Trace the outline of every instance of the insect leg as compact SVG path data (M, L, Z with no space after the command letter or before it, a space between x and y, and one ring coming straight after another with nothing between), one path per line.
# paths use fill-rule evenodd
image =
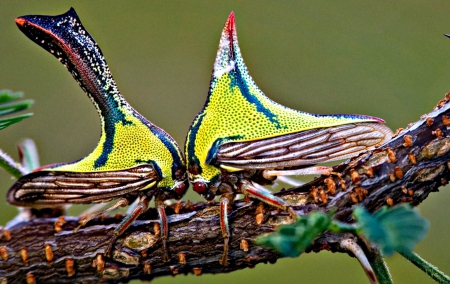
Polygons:
M370 283L373 284L378 283L374 272L367 257L362 249L356 242L351 239L345 239L340 241L340 246L345 250L352 253L358 260L364 271L369 279Z
M116 241L121 234L125 232L136 219L142 214L147 211L149 203L149 199L145 196L141 196L139 202L133 212L124 218L122 221L113 232L113 237L112 237L108 246L104 253L106 255L105 256L109 257L113 246Z
M275 196L269 191L262 188L258 188L251 184L251 182L245 180L240 184L240 189L245 195L249 195L251 197L256 198L268 204L281 209L281 210L286 211L295 219L297 215L288 205L284 200L280 198Z
M159 215L161 231L161 238L163 246L164 253L163 256L163 262L166 262L170 260L169 252L167 247L168 229L168 222L167 217L165 211L165 206L163 201L161 200L155 200L156 207Z
M306 183L286 176L278 176L277 179L277 181L283 182L287 184L288 184L293 187L297 187L305 184Z
M220 261L218 262L222 265L226 266L228 265L228 261L229 241L230 235L228 219L228 209L229 199L225 193L220 199L220 225L222 233L222 237L224 238L224 248L222 256Z
M316 175L318 174L329 175L333 172L331 167L320 166L316 166L314 167L310 167L292 170L264 170L263 173L263 177L267 179L269 179L275 176L279 176L300 175Z
M97 217L98 217L107 212L117 209L117 208L127 206L129 203L128 199L124 198L120 198L118 201L109 207L105 209L86 214L82 214L80 218L79 225L75 230L74 228L74 233L76 233L81 227L85 226L88 222Z

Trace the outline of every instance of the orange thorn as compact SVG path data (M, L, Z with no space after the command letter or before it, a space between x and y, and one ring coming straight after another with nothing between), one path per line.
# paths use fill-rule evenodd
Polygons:
M62 227L66 222L65 218L64 216L60 216L54 224L54 228L57 233L61 232L62 231Z
M186 265L187 263L185 254L181 252L178 253L179 264Z
M442 120L443 125L448 127L449 125L450 127L450 120L449 116L443 115Z
M65 263L65 267L68 274L68 277L70 277L74 275L75 273L74 264L75 264L73 259L69 258L67 258Z
M4 246L0 246L0 255L3 261L7 261L8 259L8 251L6 247Z
M408 195L412 197L414 196L414 191L411 189L408 190Z
M413 153L410 152L408 155L408 157L411 163L415 165L417 162L415 156L414 157Z
M335 195L336 187L334 182L332 178L330 177L329 177L325 179L324 182L325 183L327 187L327 191L332 195Z
M387 198L385 199L388 206L392 207L394 205L394 201L391 197L387 196L389 197L385 197Z
M357 195L359 203L360 202L362 202L364 198L362 197L364 197L363 194L363 188L359 187L355 187L354 190Z
M346 191L346 185L344 180L340 180L339 183L342 191Z
M319 202L318 191L316 187L314 186L312 186L311 189L310 194L313 198L315 203L318 203Z
M264 206L261 204L259 204L255 211L256 217L255 217L257 226L258 225L261 225L263 221L264 217L265 209L264 211Z
M390 163L394 163L396 162L396 158L395 153L391 150L393 149L389 148L387 150L388 160Z
M151 261L145 261L144 264L143 272L146 274L151 274L152 270L152 268L150 262Z
M23 262L25 266L28 266L28 253L25 247L22 247L20 251L20 255Z
M357 204L359 203L358 198L356 193L352 192L350 192L349 197L350 195L350 199L352 203Z
M432 131L432 134L436 136L437 137L441 137L443 136L443 132L438 128L434 131Z
M321 191L320 189L319 195L320 193L320 197L323 204L327 204L328 202L328 196L326 192L322 189Z
M2 234L3 236L6 241L10 241L11 239L11 234L9 230L8 229L4 229L2 232Z
M446 93L445 96L445 100L449 101L450 99L450 93Z
M398 128L395 132L392 137L395 137L399 135L402 130L403 132L404 128Z
M353 169L350 170L350 175L351 179L354 184L359 184L360 182L360 178L358 172Z
M374 174L373 168L371 167L367 168L366 169L366 174L369 178L373 178Z
M433 118L429 117L427 119L426 117L426 122L427 126L431 126L433 124L434 120Z
M248 252L249 250L249 246L247 240L243 239L241 239L240 245L240 249L245 252Z
M102 254L99 253L93 261L92 267L96 267L97 268L97 272L100 273L104 270L105 262L104 262Z
M159 237L161 234L160 228L160 224L156 222L155 222L153 227L155 236Z
M172 272L173 275L177 275L179 272L179 271L175 266L171 266L169 267Z
M400 179L404 178L402 177L404 176L402 171L400 167L398 166L397 165L394 169L394 171L396 178Z
M365 198L368 194L368 190L366 188L362 188L362 191Z
M396 178L394 174L395 173L389 173L388 175L391 182L395 182Z
M194 275L199 276L202 274L202 268L198 268L194 267L192 270L194 274Z
M54 253L53 253L51 244L47 243L44 244L45 249L45 253L46 259L49 263L52 263L54 257Z
M26 283L29 284L36 284L36 278L33 274L32 272L28 272L26 275Z
M409 147L413 146L412 136L410 135L405 135L404 137L404 141L403 146L405 147Z
M406 187L404 186L401 187L402 193L407 194L407 192L408 192Z
M182 206L180 202L177 202L174 206L174 212L177 214L179 214L180 210L181 210Z

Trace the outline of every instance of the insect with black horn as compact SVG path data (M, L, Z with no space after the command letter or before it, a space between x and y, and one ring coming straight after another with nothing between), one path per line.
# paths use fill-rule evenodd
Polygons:
M20 178L10 189L6 200L13 205L39 208L57 206L68 204L83 204L107 202L114 200L119 200L106 209L83 216L80 220L80 227L104 213L119 207L128 205L138 198L137 205L115 230L105 254L109 256L116 240L138 217L148 209L150 200L154 198L160 218L161 228L161 236L165 253L163 259L168 260L166 241L168 234L168 225L163 201L167 199L180 199L185 193L188 187L184 158L180 148L171 136L145 118L127 103L119 91L98 45L82 25L74 9L72 7L67 13L56 16L29 15L17 18L16 23L21 31L33 41L55 56L68 70L96 107L101 123L101 135L99 143L92 153L78 161L48 165L34 170L33 172Z

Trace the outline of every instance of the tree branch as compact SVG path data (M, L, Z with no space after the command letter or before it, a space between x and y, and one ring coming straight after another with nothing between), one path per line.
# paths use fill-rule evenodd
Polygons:
M183 202L181 208L177 205L172 205L167 208L170 226L168 245L170 250L171 258L169 262L162 262L163 251L160 237L157 212L152 208L116 241L113 259L101 256L110 241L112 231L121 220L123 216L111 216L91 221L77 232L72 232L78 225L78 218L66 217L65 222L54 212L40 211L43 216L16 225L8 230L3 230L3 236L0 241L0 283L46 282L63 283L79 282L96 283L100 281L125 282L135 279L147 280L161 276L179 274L224 273L252 266L262 262L274 262L282 256L267 248L254 245L253 240L260 235L274 231L275 226L291 221L289 215L257 201L248 202L238 201L233 204L233 211L230 217L231 232L229 266L219 265L223 244L218 216L219 206L212 204ZM401 202L407 202L415 206L425 200L430 192L437 191L440 186L447 184L449 176L450 144L447 128L450 124L450 107L448 94L438 105L435 110L405 130L387 144L335 167L333 175L320 177L303 186L281 191L277 195L288 201L297 213L303 215L315 210L328 211L332 209L336 210L335 219L352 223L352 210L355 204L362 204L372 212L387 204L391 206ZM339 245L342 240L350 238L356 242L360 241L355 235L326 232L315 240L308 250L318 252L325 249L337 252L347 252Z

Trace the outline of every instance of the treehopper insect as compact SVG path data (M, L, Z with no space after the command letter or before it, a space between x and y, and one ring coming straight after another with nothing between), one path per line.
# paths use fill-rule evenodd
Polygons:
M213 69L208 96L203 108L194 119L187 135L185 150L189 180L193 185L195 191L211 201L220 194L220 220L224 242L224 253L220 262L225 265L228 263L228 243L230 235L227 216L228 212L227 206L239 192L286 211L295 217L295 213L288 209L287 203L259 185L271 184L278 176L310 174L330 174L330 168L321 166L311 167L319 163L349 158L378 145L391 138L392 132L384 123L382 119L364 115L338 114L324 115L308 113L288 108L273 101L263 94L248 72L240 51L236 30L234 12L229 16L221 35L219 46Z
M92 153L78 161L54 164L41 167L22 177L11 187L7 195L7 201L13 205L29 207L49 207L70 204L83 204L107 202L119 199L116 203L106 209L83 216L80 220L80 228L92 219L118 207L128 205L134 200L138 199L137 207L121 223L114 231L112 239L104 254L109 255L116 239L143 213L148 209L149 201L154 197L160 218L161 228L161 236L165 250L164 260L168 259L166 244L168 228L163 201L170 198L180 199L185 193L188 187L184 159L179 147L171 136L142 116L125 101L118 89L102 53L98 45L82 25L74 9L72 7L67 13L57 16L42 16L32 15L20 17L15 20L19 28L26 36L56 57L68 70L96 107L101 121L101 135L99 143Z

